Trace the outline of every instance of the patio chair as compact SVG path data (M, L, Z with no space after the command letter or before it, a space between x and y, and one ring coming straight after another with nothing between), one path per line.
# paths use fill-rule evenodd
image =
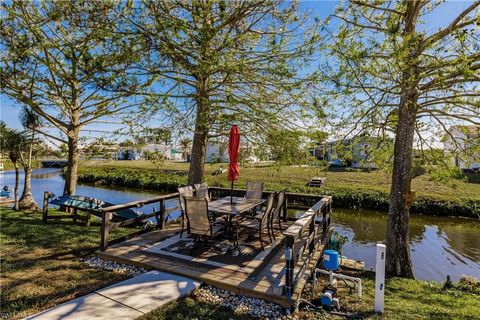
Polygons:
M199 184L194 184L195 191L196 190L203 188L208 188L208 184L206 183L197 183Z
M184 197L187 196L192 197L194 193L192 187L190 186L183 186L185 187L181 187L177 188L179 195L179 200L181 211L181 230L180 237L182 237L184 230L185 226L184 226L187 221L185 216L185 212L186 210Z
M245 197L247 199L253 199L257 200L258 199L262 199L263 195L263 182L247 182Z
M198 198L203 198L207 199L208 202L210 202L210 195L208 190L208 186L206 183L202 183L200 184L194 184L195 192L195 196Z
M273 237L273 238L276 242L275 234L273 226L275 220L278 220L279 229L283 235L283 229L282 229L280 213L282 211L285 198L286 190L282 190L276 194L276 203L275 207L272 211L269 228Z
M275 197L274 194L270 194L267 199L265 210L261 213L251 218L244 220L238 221L237 234L238 232L238 227L243 227L248 229L251 231L258 231L259 240L261 245L262 250L264 250L263 240L262 235L265 230L267 231L271 243L272 239L270 233L270 229L269 227L274 200Z
M187 224L187 231L189 235L193 235L195 237L195 241L197 241L201 238L205 238L210 239L219 234L222 230L222 226L213 223L208 212L208 204L207 200L195 197L184 196L185 205L186 210Z

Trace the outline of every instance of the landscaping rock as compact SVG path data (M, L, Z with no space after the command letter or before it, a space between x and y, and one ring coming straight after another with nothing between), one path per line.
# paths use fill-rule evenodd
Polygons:
M131 265L123 264L107 260L102 259L96 256L91 256L80 260L85 263L91 267L96 269L100 269L117 272L127 274L133 277L141 274L147 272L145 269Z
M262 319L287 319L287 317L284 313L282 308L274 303L270 303L260 299L253 298L242 296L223 290L206 285L198 289L193 292L194 297L199 301L208 303L221 305L231 309L236 313L241 314L247 314ZM288 319L296 319L290 315Z

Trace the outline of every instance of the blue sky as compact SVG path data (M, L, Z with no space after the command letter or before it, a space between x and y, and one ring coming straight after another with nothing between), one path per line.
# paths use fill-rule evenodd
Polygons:
M434 31L448 24L454 16L463 10L473 2L471 1L451 0L435 9L434 14L431 14L425 17L425 23L422 27L429 32ZM0 95L0 119L6 122L11 127L21 129L21 125L19 119L19 110L21 110L21 105L9 99L4 95ZM340 2L338 1L301 1L300 5L302 9L310 11L312 15L324 19L334 12L335 8ZM101 128L104 130L113 130L119 127L114 125L98 124L86 128L94 131ZM94 132L88 133L88 131L84 134L91 135L97 135Z

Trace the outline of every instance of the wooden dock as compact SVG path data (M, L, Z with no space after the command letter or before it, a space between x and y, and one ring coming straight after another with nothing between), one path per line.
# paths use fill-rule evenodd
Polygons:
M307 185L307 186L312 187L320 187L324 184L325 184L327 178L325 177L313 177Z
M330 237L332 230L330 224L331 197L318 197L316 203L297 220L289 220L284 222L283 233L276 227L276 242L267 246L264 251L251 258L247 265L239 265L225 262L221 263L198 259L190 256L173 255L159 249L176 239L180 239L178 224L170 224L161 229L138 235L117 244L115 240L106 248L97 252L100 257L118 262L172 273L190 278L226 290L239 294L267 300L278 304L286 308L295 308L305 285L322 256L323 250Z
M2 197L0 197L0 206L4 206L6 205L15 203L15 200L13 199Z

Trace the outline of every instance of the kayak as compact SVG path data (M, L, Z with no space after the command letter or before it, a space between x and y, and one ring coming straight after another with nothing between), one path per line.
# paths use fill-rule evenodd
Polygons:
M2 190L1 192L0 190L0 197L2 197L9 198L11 193L11 191Z
M101 209L106 207L113 206L114 204L101 200L94 198L82 196L75 195L71 196L63 195L52 199L49 203L56 205L63 206L80 209L90 211L95 214L95 211L99 213ZM144 214L140 211L132 209L123 209L112 213L112 221L122 221L133 218L143 215Z

